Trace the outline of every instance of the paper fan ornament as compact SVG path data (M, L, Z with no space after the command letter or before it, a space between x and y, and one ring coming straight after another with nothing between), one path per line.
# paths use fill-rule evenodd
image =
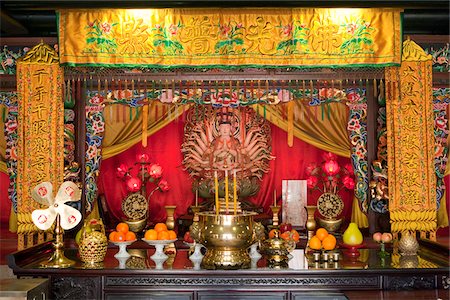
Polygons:
M60 225L63 229L68 230L73 228L81 221L82 217L81 213L77 209L65 204L66 202L79 201L81 198L81 192L75 183L66 180L60 187L56 196L57 197L53 197L53 185L49 182L44 182L37 185L32 191L32 198L39 203L49 207L46 209L37 209L32 212L32 219L34 224L41 230L46 230L50 228L55 220L58 214L60 215Z

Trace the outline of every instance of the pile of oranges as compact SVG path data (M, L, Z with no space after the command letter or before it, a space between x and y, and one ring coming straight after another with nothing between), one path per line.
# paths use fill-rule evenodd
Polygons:
M130 231L129 232L129 228L128 224L121 222L116 227L116 231L111 232L109 235L109 239L111 242L115 242L132 241L136 240L136 236L134 232Z
M273 229L269 231L269 238L273 238L275 237L275 233L277 230L280 234L279 233L279 237L287 241L292 240L295 242L297 242L300 240L300 236L298 232L294 229L293 229L289 231L285 231L281 233L280 232L278 229Z
M154 227L154 229L150 229L146 231L144 235L144 239L149 240L170 240L177 239L177 235L175 231L171 230L168 230L168 229L165 223L157 223Z
M336 245L336 239L333 235L328 233L328 231L324 228L321 228L317 229L316 234L310 239L309 244L309 248L313 249L314 250L331 250L335 249Z

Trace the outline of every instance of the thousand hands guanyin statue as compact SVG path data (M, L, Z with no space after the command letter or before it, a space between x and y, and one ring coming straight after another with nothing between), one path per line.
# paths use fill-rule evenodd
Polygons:
M188 114L182 151L184 155L183 165L195 181L193 189L197 189L201 198L214 198L214 175L217 171L219 182L219 196L224 197L224 185L223 181L226 170L231 182L236 173L238 197L241 200L249 196L256 194L259 189L259 182L262 178L263 174L269 172L269 161L274 158L271 154L271 144L270 127L263 117L257 116L254 110L247 108L233 109L229 108L215 109L211 107L196 106Z

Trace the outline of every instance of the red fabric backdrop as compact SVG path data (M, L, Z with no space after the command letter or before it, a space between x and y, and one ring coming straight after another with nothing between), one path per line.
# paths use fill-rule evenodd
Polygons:
M163 205L177 204L176 216L185 214L189 205L193 202L194 196L191 190L191 181L188 175L182 170L180 146L183 138L183 122L174 122L148 138L149 145L144 151L150 154L153 161L162 165L164 169L164 176L169 182L172 189L165 193L156 192L152 197L150 205L151 212L150 218L155 221L164 221L165 215ZM281 195L281 179L305 179L304 168L310 162L320 162L322 152L316 148L295 138L293 148L288 148L286 142L286 132L272 125L273 154L278 158L271 162L271 171L264 177L259 194L254 198L253 202L264 206L266 212L270 212L268 207L273 204L273 188L277 188L277 194ZM126 194L124 185L115 175L115 168L119 163L124 162L130 165L134 163L136 154L142 153L142 147L140 143L120 155L104 160L102 164L99 180L99 188L101 193L105 194L109 207L115 218L120 219L122 215L120 205L121 201ZM9 178L7 174L0 172L0 225L2 229L7 228L11 206L11 202L8 198L8 192ZM351 213L351 195L347 192L342 195L346 204L344 213L348 221ZM445 176L445 183L448 191L446 195L447 211L450 216L450 176ZM316 192L308 195L308 204L315 204L320 193ZM439 235L449 235L449 227L438 230ZM348 162L346 158L340 158L341 163Z
M0 216L1 228L8 228L9 219L11 207L11 202L8 197L9 177L8 175L2 172L0 172L0 209L1 211Z
M184 124L180 118L148 138L148 147L144 148L138 143L123 153L107 159L102 162L99 179L99 191L105 195L109 208L116 219L124 218L121 209L121 202L126 196L126 189L123 182L115 176L115 170L122 162L130 166L135 162L137 154L146 153L150 156L151 162L159 163L164 169L163 177L169 182L171 189L166 193L155 192L150 201L150 220L154 222L165 221L165 214L164 205L177 205L175 217L186 214L189 206L193 204L194 196L192 189L192 181L181 165L182 155L180 150L183 139L183 132ZM260 192L252 198L252 202L263 207L266 213L270 213L270 205L273 205L273 190L276 189L280 200L282 179L306 179L305 168L310 162L321 162L323 151L300 140L295 138L293 148L288 148L287 143L287 133L272 124L272 152L276 159L270 162L270 172L265 175L261 184ZM352 195L350 191L342 190L341 195L345 202L344 214L349 221L351 213ZM315 204L320 193L317 191L308 195L308 204ZM348 158L339 157L340 164L350 163Z

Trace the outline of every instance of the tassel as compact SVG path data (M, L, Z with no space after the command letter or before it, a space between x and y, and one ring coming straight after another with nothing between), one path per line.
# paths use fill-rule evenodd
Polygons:
M373 89L374 97L378 102L378 96L377 85L377 81L375 78L373 81Z
M261 94L260 92L261 88L260 81L259 79L257 82L257 91L258 103L258 105L261 99Z
M241 132L241 144L243 144L245 140L246 136L245 134L246 116L245 107L241 107L241 124L240 128Z
M145 97L144 102L143 108L142 125L142 145L144 148L147 147L147 136L148 118L148 112L149 110L148 101Z
M75 103L77 103L76 92L75 83L75 79L72 79L71 84L71 95L74 102L75 100Z
M294 103L295 102L291 101L287 103L288 107L287 106L288 113L287 111L288 119L288 128L287 126L288 132L288 146L291 147L293 146L293 136L294 126L293 122L294 110Z

